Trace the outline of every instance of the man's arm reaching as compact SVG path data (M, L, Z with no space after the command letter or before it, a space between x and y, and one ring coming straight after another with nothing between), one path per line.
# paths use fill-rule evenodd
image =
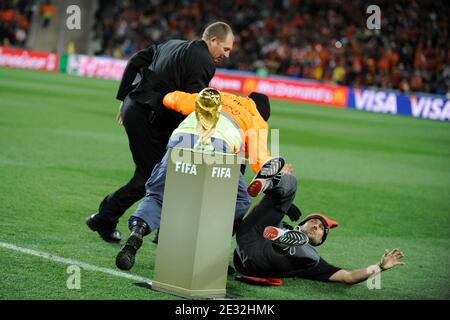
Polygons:
M385 250L380 262L377 264L370 266L366 268L350 272L342 269L333 274L329 279L329 281L334 282L339 282L347 284L356 284L366 280L375 273L382 272L400 265L406 264L400 261L399 260L405 256L403 252L397 249L393 249L392 251Z
M195 111L195 103L197 94L193 94L180 91L174 91L174 92L167 93L163 99L163 103L166 108L171 109L180 113L186 116Z

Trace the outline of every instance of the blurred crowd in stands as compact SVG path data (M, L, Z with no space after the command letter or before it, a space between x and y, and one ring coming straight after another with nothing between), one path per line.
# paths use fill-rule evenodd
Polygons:
M234 52L224 67L246 71L254 71L261 75L275 74L355 86L370 86L397 89L404 92L419 91L446 94L450 84L449 22L450 12L447 1L372 1L381 8L381 30L370 30L365 26L368 17L366 1L280 0L265 1L257 0L183 1L138 0L120 1L101 0L95 32L100 45L97 53L127 58L136 51L151 44L174 38L194 39L200 36L205 25L211 21L224 20L232 26L237 36Z
M425 1L401 0L397 1L375 0L370 2L381 8L381 30L368 30L367 25L367 0L243 0L198 1L184 0L175 1L153 0L98 0L99 4L92 39L95 54L127 59L135 52L154 43L159 43L169 39L192 39L199 38L204 27L209 23L219 20L229 23L234 30L236 37L235 47L230 58L222 67L232 69L255 72L262 76L273 74L353 86L378 87L399 90L403 92L417 91L444 94L450 91L450 77L449 26L450 8L446 0ZM17 13L26 15L26 8L20 8ZM25 1L5 1L21 4ZM0 22L5 17L0 12Z
M0 45L7 46L24 47L29 30L32 13L32 2L28 0L0 0Z
M0 45L18 47L22 48L26 46L26 41L29 33L32 16L36 13L40 15L44 28L47 28L52 18L55 14L55 7L52 5L51 0L0 0Z

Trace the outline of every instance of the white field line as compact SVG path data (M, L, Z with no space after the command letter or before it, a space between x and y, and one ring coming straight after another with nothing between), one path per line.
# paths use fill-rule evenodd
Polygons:
M121 277L133 280L145 282L151 284L153 280L139 276L122 272L107 268L100 267L79 261L72 259L65 258L57 256L44 252L34 250L17 246L13 244L0 241L0 248L10 249L11 250L25 254L35 256L49 260L65 264L72 265L76 265L83 269L90 271L103 273L118 277Z

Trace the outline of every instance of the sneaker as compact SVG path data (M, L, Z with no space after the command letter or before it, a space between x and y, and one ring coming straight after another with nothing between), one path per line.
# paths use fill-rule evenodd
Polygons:
M300 231L296 230L285 230L271 226L267 226L263 233L263 237L268 240L272 241L276 244L286 248L290 247L294 247L301 246L309 242L307 235Z
M281 171L285 164L284 158L280 157L276 157L267 160L255 176L249 185L247 191L251 197L255 197L259 194L264 191L270 186L270 182L275 179L278 180L281 175Z
M86 218L85 222L88 227L93 231L97 232L103 240L107 242L118 243L121 241L122 237L121 233L112 226L104 223L100 220L98 218L97 214L92 214L92 215Z

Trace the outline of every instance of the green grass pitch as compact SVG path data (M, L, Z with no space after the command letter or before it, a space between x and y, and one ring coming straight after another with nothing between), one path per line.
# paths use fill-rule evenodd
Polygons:
M378 261L384 249L397 247L404 250L406 265L382 274L380 290L369 290L365 283L352 286L322 283L299 279L286 279L283 287L257 287L240 283L230 276L226 288L248 299L450 299L450 218L450 124L446 123L279 101L273 101L271 127L280 129L280 151L293 166L300 183L296 201L304 213L323 212L339 222L341 227L333 230L319 252L328 262L349 270L365 267ZM133 170L132 161L123 127L116 124L115 119L118 103L114 98L119 82L72 77L68 75L0 68L0 242L40 251L106 268L115 269L114 258L120 246L105 243L85 226L84 218L95 210L103 197L128 181ZM0 299L176 299L172 296L156 292L134 285L136 281L98 272L81 270L81 290L68 290L67 285L67 265L0 247ZM150 235L139 254L132 274L152 279L155 251ZM127 237L126 218L134 211L132 207L120 222L119 228Z

